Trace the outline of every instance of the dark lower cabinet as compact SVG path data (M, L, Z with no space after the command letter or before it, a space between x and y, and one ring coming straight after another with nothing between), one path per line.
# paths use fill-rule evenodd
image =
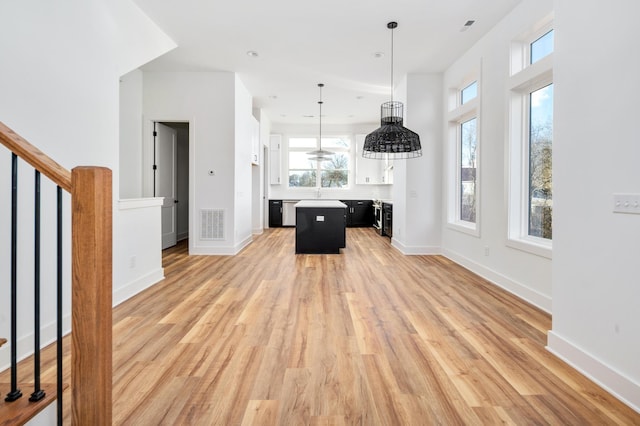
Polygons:
M282 200L269 200L269 227L283 227L283 213L282 209L283 205Z
M369 227L374 225L374 215L373 200L340 200L347 205L347 227Z
M296 235L295 250L296 254L308 253L319 254L336 254L340 252L340 249L346 247L346 238L345 223L346 219L344 206L339 206L340 202L334 201L336 205L314 206L314 202L310 201L309 207L296 207ZM319 205L321 202L315 203Z

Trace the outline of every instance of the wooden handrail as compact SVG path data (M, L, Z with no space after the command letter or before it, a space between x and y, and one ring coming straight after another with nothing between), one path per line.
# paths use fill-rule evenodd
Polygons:
M112 420L112 205L112 171L102 167L76 167L70 172L51 159L0 121L0 142L14 153L71 195L72 241L71 255L72 259L72 361L71 365L72 387L71 416L73 425L110 425ZM6 339L0 339L0 346L5 343Z
M54 161L37 148L28 142L0 121L0 142L14 153L67 192L71 193L71 172Z

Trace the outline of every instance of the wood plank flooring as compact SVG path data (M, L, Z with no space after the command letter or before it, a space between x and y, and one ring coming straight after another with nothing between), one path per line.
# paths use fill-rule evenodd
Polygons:
M440 256L403 256L371 229L347 228L347 247L340 255L294 255L294 228L269 229L237 256L187 256L184 243L164 252L165 280L113 309L113 418L116 425L421 425L536 424L571 425L603 424L640 425L640 416L545 350L546 331L551 328L550 316Z

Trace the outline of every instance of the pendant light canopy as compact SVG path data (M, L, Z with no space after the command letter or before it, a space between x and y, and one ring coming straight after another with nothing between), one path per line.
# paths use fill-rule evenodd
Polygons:
M323 161L330 160L329 156L331 156L335 153L333 152L322 149L322 103L323 105L322 96L322 89L324 86L323 82L318 84L320 92L320 100L318 101L319 107L319 150L313 151L306 153L312 157L308 158L313 161Z
M393 30L399 25L395 22L388 22L387 28L391 29L391 101L381 104L381 127L366 136L362 154L364 158L381 159L391 158L400 159L404 159L420 157L422 153L419 135L403 126L403 102L393 101Z

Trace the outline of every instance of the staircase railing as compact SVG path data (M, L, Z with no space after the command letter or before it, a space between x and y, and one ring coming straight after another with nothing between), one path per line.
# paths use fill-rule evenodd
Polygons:
M40 174L45 176L58 186L57 191L58 202L57 239L58 258L57 263L58 296L57 337L57 380L58 424L62 424L62 221L62 189L71 194L71 325L71 415L72 425L110 425L112 417L112 178L110 169L99 167L78 167L68 171L6 126L0 122L0 142L12 152L12 193L17 192L17 158L21 159L35 169L36 176L34 264L35 268L35 295L34 391L31 395L30 404L37 404L39 399L45 400L39 381L39 262L39 186ZM11 336L0 336L0 345L9 343L11 352L11 387L5 399L6 412L17 411L11 406L23 398L17 383L16 297L18 290L16 276L16 233L17 203L15 198L12 202L11 317ZM0 410L0 424L13 422ZM18 413L15 421L24 421L23 417Z

